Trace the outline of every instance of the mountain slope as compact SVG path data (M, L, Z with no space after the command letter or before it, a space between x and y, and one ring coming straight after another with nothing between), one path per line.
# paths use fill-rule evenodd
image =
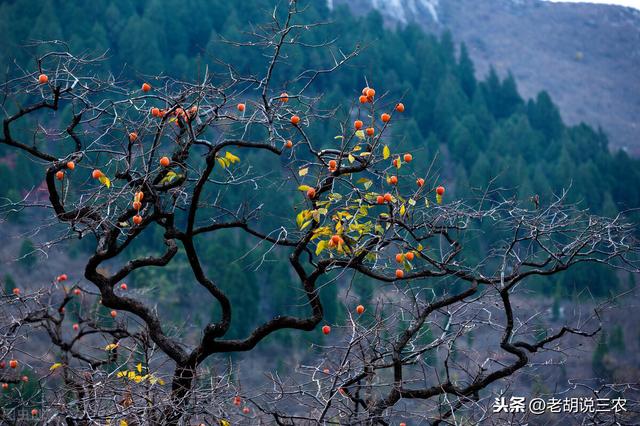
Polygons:
M362 14L375 8L384 16L388 24L415 22L430 31L438 32L448 28L457 42L465 42L475 63L477 76L485 76L492 64L502 76L511 71L516 78L521 93L526 97L533 97L541 90L547 90L559 106L565 121L573 125L582 121L595 126L601 126L610 137L612 147L626 149L635 156L640 156L640 32L640 11L624 7L592 4L574 4L542 2L538 0L409 0L400 6L398 2L381 2L377 0L361 0L357 1L333 0L333 4L348 4L354 12Z

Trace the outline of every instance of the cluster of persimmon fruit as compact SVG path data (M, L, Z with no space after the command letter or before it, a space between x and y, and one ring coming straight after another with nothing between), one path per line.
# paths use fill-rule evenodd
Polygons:
M365 307L362 305L360 304L356 306L355 310L358 315L362 315L365 311ZM328 325L324 325L321 329L322 333L326 335L330 334L331 332L331 327Z
M368 87L363 88L359 100L360 104L374 103L376 93L375 89ZM354 131L363 131L367 136L372 137L376 134L375 126L365 127L365 123L360 119L356 119L353 123ZM406 153L392 158L392 165L396 168L400 168L401 162L410 163L414 160L411 153ZM406 261L410 262L414 260L415 254L412 250L405 253L400 252L395 256L396 262L402 264ZM377 195L375 200L377 204L382 204L394 202L394 196L389 192ZM328 242L329 247L336 247L345 242L343 238L339 235L333 235ZM441 198L445 191L444 186L438 186L435 191L437 202L441 204ZM392 116L389 112L385 112L380 115L380 119L385 125L391 121ZM397 186L400 178L396 175L392 175L387 178L387 184ZM336 160L330 160L327 165L330 172L335 172L338 168L338 164ZM309 188L306 193L307 198L314 199L317 194L315 188ZM395 112L402 113L406 110L403 103L399 102L394 107ZM404 278L405 271L399 268L395 270L395 276L398 280ZM325 324L321 329L322 333L326 335L331 334L331 326ZM425 185L425 178L417 178L415 182L419 189ZM356 312L360 314L364 313L365 309L363 305L356 306ZM399 424L405 426L405 422Z
M18 360L14 359L10 359L8 363L8 365L12 370L16 370L18 368L19 364ZM10 383L2 382L0 386L1 386L2 390L8 390L10 386L9 384ZM4 361L0 361L0 369L4 370L7 366L7 363L3 360ZM20 378L21 381L25 383L29 381L29 380L28 376L24 375Z
M179 124L179 119L190 121L195 117L198 111L197 106L193 106L186 111L182 108L176 108L171 114L177 118L176 123ZM139 225L144 221L140 213L144 196L143 191L139 191L134 194L133 208L138 212L133 218L134 224ZM360 104L373 103L376 93L375 89L368 87L363 88L359 100ZM414 252L396 254L396 262L401 263L414 260ZM376 197L377 205L394 201L390 192ZM333 235L329 242L329 247L336 247L345 242L340 235ZM166 115L166 110L155 107L151 107L150 112L153 117L162 118ZM296 127L302 120L299 115L293 114L290 118L290 123ZM385 125L391 121L391 114L385 112L380 115L380 119ZM162 167L170 167L171 159L165 156L160 158L159 162ZM92 171L93 179L102 179L105 175L98 168ZM46 74L39 74L38 79L38 84L46 84L50 80ZM336 172L338 164L336 160L329 160L328 167L331 172ZM364 133L371 138L375 135L375 127L371 126L364 129ZM354 121L354 127L356 131L363 130L364 122L358 119ZM400 113L405 112L405 105L400 102L395 105L394 110ZM132 143L138 140L138 132L132 131L128 136L130 142ZM278 98L283 103L289 102L289 95L284 91ZM152 90L151 84L144 82L140 89L146 93ZM388 178L387 182L392 185L398 185L398 177L394 175ZM409 163L414 159L410 153L405 153L402 158L405 163ZM316 190L311 187L306 194L309 199L315 198ZM246 103L238 103L236 107L238 111L244 113L246 109ZM324 325L321 330L324 335L330 334L332 328L328 325ZM362 315L365 311L365 307L358 304L355 310L358 315ZM438 186L436 190L436 196L441 197L445 191L444 187ZM233 399L233 404L237 406L242 405L242 399L236 395ZM64 171L60 170L54 175L59 181L64 179ZM404 277L403 269L396 269L395 275L399 279ZM9 361L9 366L14 369L18 367L18 361L13 359ZM75 164L72 160L66 163L67 170L74 170ZM425 182L424 178L419 178L415 181L418 187L424 186ZM400 157L392 159L393 166L399 169ZM58 282L66 281L68 277L65 273L57 277ZM284 147L291 149L293 145L292 140L286 140ZM81 295L81 289L76 287L72 292L77 296ZM250 411L249 406L244 406L242 412L247 415ZM114 318L118 315L117 310L112 310L109 315ZM121 283L120 287L123 291L127 290L127 283ZM13 294L20 295L20 288L13 288ZM72 325L74 332L80 328L77 323ZM8 389L8 383L2 383L2 389ZM0 364L0 368L6 368L3 360ZM34 408L32 415L37 415L38 411ZM399 426L407 426L402 421ZM27 381L28 377L24 375L23 380ZM330 372L325 368L325 373Z
M132 220L133 220L134 224L139 225L143 222L143 218L141 214L140 215L140 211L142 207L142 201L144 198L144 193L141 191L137 191L134 195L134 200L132 204L132 207L138 212L134 216ZM162 157L165 158L167 157Z
M68 280L68 275L64 273L57 276L55 280L56 283L60 283L64 282ZM82 296L82 289L76 286L72 288L72 293L76 296ZM21 292L20 288L15 287L12 291L15 296L20 296ZM128 285L124 282L119 285L121 290L125 291L128 289ZM110 311L110 317L115 318L118 314L116 310ZM76 322L72 326L73 331L78 331L80 327ZM61 314L65 312L64 306L59 309L59 311ZM67 287L63 287L65 295L68 291ZM138 196L143 193L140 192L135 194ZM2 366L1 362L0 366Z
M61 181L62 180L64 179L65 174L63 170L58 170L55 175L56 179ZM72 161L68 161L66 164L66 169L71 170L71 171L75 169L75 163Z
M233 399L233 405L238 406L238 407L242 405L242 399L240 396L236 395ZM243 407L242 411L244 414L248 414L250 413L250 409L248 406L244 406L246 407Z

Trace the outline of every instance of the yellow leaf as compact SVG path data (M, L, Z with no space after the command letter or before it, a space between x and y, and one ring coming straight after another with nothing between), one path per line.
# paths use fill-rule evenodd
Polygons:
M224 168L228 167L229 163L227 159L220 157L216 157L217 160L221 167Z
M439 204L443 203L442 202L442 196L438 194L436 194L436 202Z
M299 228L302 230L310 225L313 222L310 220L303 223L303 225Z
M225 419L220 419L219 422L220 426L231 426L231 423Z
M227 159L232 163L239 162L240 160L240 158L227 151L225 154L225 158Z
M316 248L315 254L318 255L324 250L326 249L328 242L327 240L320 240Z
M139 362L136 366L136 368L139 374L140 373L142 372L142 364L140 363Z
M357 130L355 133L356 136L360 139L365 139L365 136L364 131L360 130Z
M304 221L306 213L309 212L306 210L302 210L304 211L299 212L296 217L296 223L298 227L301 227Z
M99 180L102 184L108 188L110 188L111 184L111 182L109 178L103 175L99 178Z
M405 214L406 210L405 206L403 203L400 209L400 214L401 216Z
M408 201L409 205L414 206L416 205L416 201L412 198L411 197Z
M63 365L62 363L55 363L50 367L50 371L55 371L55 370Z
M105 351L110 351L115 349L120 345L116 343L110 343L112 344L108 344L105 348Z
M300 185L298 188L298 190L303 191L307 191L312 188L311 187L307 185Z
M135 372L133 371L129 371L127 375L127 378L130 380L134 380L136 376Z
M306 167L299 170L299 176L303 176L307 175L309 170L308 167Z
M120 421L119 425L122 426L128 426L128 424L126 420L120 420Z
M349 154L348 157L348 161L351 163L353 163L355 160L354 156L351 154Z
M138 375L137 374L134 378L134 380L137 384L138 383L142 382L144 378L142 376Z
M126 371L121 371L117 373L117 377L119 378L126 377L128 372Z
M388 146L386 144L383 149L383 159L387 160L390 156L390 150Z
M325 226L313 230L313 236L311 237L311 241L312 241L317 238L319 238L323 236L327 236L332 235L331 229L329 227Z

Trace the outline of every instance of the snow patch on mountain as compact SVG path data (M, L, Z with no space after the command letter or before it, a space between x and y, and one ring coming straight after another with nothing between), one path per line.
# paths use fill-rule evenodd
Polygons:
M439 0L368 0L369 4L385 16L395 21L403 23L407 23L414 20L418 17L429 14L434 21L438 23L438 14ZM327 4L330 9L334 7L335 0L327 0Z

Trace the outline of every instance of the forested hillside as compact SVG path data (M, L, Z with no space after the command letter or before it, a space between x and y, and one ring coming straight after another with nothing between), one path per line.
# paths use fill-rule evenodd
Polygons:
M397 2L370 0L333 0L332 4L347 4L355 15L364 15L374 8L382 14L387 25L394 26L400 23L412 22L431 32L438 33L445 29L450 30L456 43L465 42L476 67L476 76L484 76L493 66L501 77L510 72L516 77L520 93L534 98L541 89L549 92L561 110L564 121L573 125L585 121L605 128L612 147L625 149L636 157L640 154L638 143L640 136L636 118L640 113L640 80L637 76L640 63L640 10L616 5L612 2L561 2L538 0L495 0L491 1L463 0L404 0Z
M506 188L523 203L550 202L565 189L569 189L569 199L608 217L640 204L640 163L623 152L610 153L606 133L587 124L567 127L552 99L544 91L534 99L522 99L512 76L501 80L494 71L478 82L465 46L455 46L450 34L427 35L414 25L394 31L385 29L380 15L374 12L362 18L353 18L345 7L329 11L321 2L310 2L304 20L329 22L306 35L306 42L311 45L333 40L347 50L359 42L366 50L327 79L320 78L313 88L324 95L320 107L333 108L338 104L337 117L346 120L349 105L345 99L357 99L359 89L368 83L402 95L409 117L392 137L394 146L415 152L415 161L427 167L432 163L447 186L447 198L480 196L486 188ZM33 46L32 41L54 39L66 42L72 51L96 55L106 52L108 70L137 86L146 74L164 74L198 81L206 68L220 72L225 70L223 63L232 61L239 72L250 75L256 66L266 66L258 49L236 47L227 41L249 40L242 35L268 19L272 1L257 0L238 2L202 0L187 0L176 4L153 0L142 2L132 0L79 2L35 0L18 0L0 2L0 31L4 36L3 70L12 59L5 52L20 52L16 63L34 68L33 55L44 47ZM252 318L256 310L268 317L275 306L289 306L291 311L298 309L297 295L290 292L287 268L278 262L233 262L246 250L245 243L230 231L228 238L212 240L203 245L210 270L218 270L231 299L241 300L239 318ZM42 184L43 167L0 146L0 196L15 199L21 196L15 188L26 190ZM616 274L602 269L581 269L550 280L540 280L536 288L548 294L568 295L587 286L600 297L619 284ZM186 292L190 281L178 267L153 274L137 275L132 285L152 285L159 289L158 298L171 305L175 322L182 318L192 302ZM317 49L293 47L287 51L287 58L275 78L284 81L304 68L324 68L331 60ZM312 137L330 147L340 129L323 124L310 126ZM245 335L253 325L249 319L235 326L231 335ZM328 303L327 320L332 321L340 312L340 304ZM323 297L333 301L339 296L336 286L326 286ZM260 304L260 292L275 294L274 305ZM282 194L283 203L295 218L292 194ZM481 258L486 241L477 240L473 251ZM160 236L148 234L146 250L154 245ZM200 311L193 319L197 322L208 320L209 313ZM491 229L483 229L487 239L495 238ZM36 13L35 25L25 9Z

